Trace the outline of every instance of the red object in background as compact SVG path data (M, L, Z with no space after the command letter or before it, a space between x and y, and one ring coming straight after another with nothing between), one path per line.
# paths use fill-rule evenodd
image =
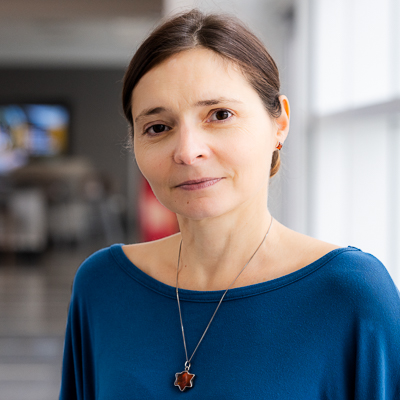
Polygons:
M138 205L140 232L141 241L150 241L160 239L178 232L179 228L176 215L161 204L157 199L147 181L143 179L140 189Z

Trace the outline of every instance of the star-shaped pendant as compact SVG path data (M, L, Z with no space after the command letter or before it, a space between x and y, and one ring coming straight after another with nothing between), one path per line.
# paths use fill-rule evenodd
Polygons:
M175 375L176 377L174 385L179 387L180 390L183 391L187 388L192 388L193 386L193 379L195 376L195 374L191 374L187 371L185 370L180 373L176 373Z

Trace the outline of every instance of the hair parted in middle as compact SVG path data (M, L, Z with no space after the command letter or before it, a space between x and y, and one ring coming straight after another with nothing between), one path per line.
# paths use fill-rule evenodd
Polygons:
M131 110L132 92L139 81L148 71L170 57L180 52L200 47L210 50L238 66L240 70L253 88L257 92L270 116L276 119L281 113L279 71L274 61L262 43L240 20L233 16L222 14L205 14L195 9L188 12L176 15L164 22L153 31L137 50L130 63L124 77L122 98L124 113L131 127L131 132L133 136L133 120ZM279 151L275 151L272 158L270 176L274 176L278 172L280 164L280 158Z

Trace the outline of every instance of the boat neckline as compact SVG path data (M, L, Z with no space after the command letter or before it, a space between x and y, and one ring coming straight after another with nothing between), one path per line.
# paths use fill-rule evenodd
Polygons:
M345 252L362 250L351 246L334 249L320 258L309 264L295 271L277 278L254 284L235 288L229 289L224 298L224 301L234 300L261 294L287 286L305 278L329 263L332 259ZM160 281L147 274L139 268L127 257L122 248L125 244L114 244L108 248L113 258L121 269L130 277L142 285L164 296L176 299L176 288ZM205 302L212 302L219 301L226 290L199 291L179 288L179 297L182 301Z

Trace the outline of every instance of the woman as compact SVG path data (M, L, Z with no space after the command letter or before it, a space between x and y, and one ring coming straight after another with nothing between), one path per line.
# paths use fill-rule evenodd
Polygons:
M173 18L156 29L142 45L133 58L125 76L123 94L124 110L130 126L137 164L161 203L177 214L181 233L153 242L130 245L115 245L96 253L83 263L75 278L66 335L61 399L173 399L182 396L199 399L400 399L400 304L399 293L382 264L372 256L352 247L343 248L296 233L273 219L267 208L269 178L276 174L280 165L279 151L286 139L289 127L289 106L287 98L279 94L279 78L276 65L259 40L235 19L226 16L206 15L194 10Z

